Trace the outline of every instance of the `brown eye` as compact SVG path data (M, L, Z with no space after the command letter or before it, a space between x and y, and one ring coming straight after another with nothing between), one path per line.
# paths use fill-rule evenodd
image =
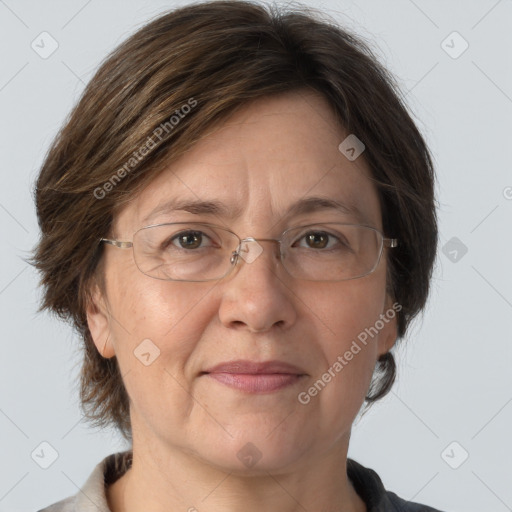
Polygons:
M297 240L296 244L293 246L302 249L309 249L315 252L322 253L341 252L352 251L352 246L343 232L336 232L336 234L322 230L313 230L302 234Z
M323 249L327 246L328 242L329 234L322 232L318 232L314 233L310 233L305 236L306 242L310 247Z
M181 247L188 249L194 249L201 246L202 238L202 233L198 231L193 232L186 232L188 233L178 235L177 239Z
M303 248L319 250L326 249L332 249L339 245L339 238L332 234L325 231L311 231L302 235L299 239L299 241L305 240L303 244L299 244L299 247Z
M161 249L166 249L172 246L171 248L174 249L192 250L204 247L204 242L210 238L204 233L200 231L193 231L189 230L187 231L183 231L174 236L170 237L161 244Z

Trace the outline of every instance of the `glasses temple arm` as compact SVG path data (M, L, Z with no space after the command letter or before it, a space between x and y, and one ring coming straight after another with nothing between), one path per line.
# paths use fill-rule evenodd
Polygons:
M102 238L101 237L100 242L104 242L117 247L120 248L129 248L133 246L133 242L127 242L109 239Z

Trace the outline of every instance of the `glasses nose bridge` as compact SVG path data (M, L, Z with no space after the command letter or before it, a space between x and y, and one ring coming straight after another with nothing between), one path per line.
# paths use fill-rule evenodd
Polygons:
M276 242L281 243L281 240L279 239L267 238L261 238L247 237L245 238L240 240L240 242L255 241L259 242L260 241L272 241Z
M261 238L247 237L245 238L240 240L240 247L242 247L244 242L260 242L264 241L275 242L279 244L280 250L281 253L281 249L282 241L281 239L267 238Z
M271 242L275 242L279 244L279 259L282 260L283 253L282 248L282 239L267 238L263 238L247 237L240 240L239 247L236 253L240 256L241 253L251 253L250 249L246 248L244 244L246 244L249 242L262 242L266 241ZM253 258L242 258L249 262L253 261L263 250L261 247L260 251L256 251Z

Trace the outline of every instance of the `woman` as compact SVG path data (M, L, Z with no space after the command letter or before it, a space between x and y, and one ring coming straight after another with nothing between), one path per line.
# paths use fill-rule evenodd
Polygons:
M50 150L37 181L36 202L42 236L33 258L46 291L41 306L73 320L85 343L80 397L85 415L97 426L115 425L133 447L129 451L113 454L100 462L78 494L43 509L47 512L96 510L118 512L178 510L199 511L436 511L430 507L405 501L384 488L377 473L347 458L351 426L363 404L367 407L388 393L396 376L392 348L426 303L437 241L433 170L429 152L389 76L362 41L308 11L280 11L241 1L223 1L188 5L153 20L116 49L100 67Z

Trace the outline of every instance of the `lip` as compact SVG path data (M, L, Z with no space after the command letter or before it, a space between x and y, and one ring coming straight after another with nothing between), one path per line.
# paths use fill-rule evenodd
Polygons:
M232 360L234 361L223 362L203 371L203 373L248 374L252 375L263 374L275 374L304 375L307 373L300 368L284 361L275 360L264 362L259 362L247 360Z
M283 389L296 383L302 380L303 375L291 374L247 374L225 373L210 373L205 375L229 387L248 393L267 393Z
M219 364L206 370L202 374L215 380L220 383L232 388L248 393L267 393L286 388L299 382L306 374L302 369L294 365L281 361L256 362L245 360L236 360Z

